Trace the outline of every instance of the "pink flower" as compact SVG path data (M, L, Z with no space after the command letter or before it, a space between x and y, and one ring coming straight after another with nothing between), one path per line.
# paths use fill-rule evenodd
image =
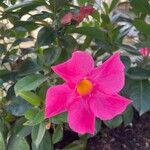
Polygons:
M63 16L60 22L61 22L62 25L66 25L66 24L70 23L73 17L73 14L70 12L69 12Z
M62 25L66 25L67 24L72 22L70 21L76 21L78 23L82 22L84 18L85 18L89 15L93 13L95 10L92 6L82 6L79 11L78 13L72 13L70 12L66 14L62 17L60 21Z
M65 80L64 84L54 86L49 88L47 92L46 99L45 114L45 118L49 118L66 111L68 112L68 120L70 128L75 131L82 134L87 133L94 134L95 120L95 116L103 120L109 120L122 113L131 102L130 100L121 96L117 94L124 86L124 66L120 59L120 54L116 53L112 56L100 66L94 68L94 60L88 52L76 51L72 55L71 59L61 64L52 67L53 71L59 75L59 76Z
M139 50L140 54L144 57L147 57L150 53L150 52L149 48L142 48Z

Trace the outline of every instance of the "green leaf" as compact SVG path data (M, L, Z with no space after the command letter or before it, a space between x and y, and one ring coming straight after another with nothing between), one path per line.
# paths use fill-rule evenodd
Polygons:
M0 150L5 150L5 144L2 133L0 131Z
M67 113L62 113L60 114L55 116L51 118L51 122L55 124L58 124L67 122Z
M100 15L99 11L95 10L94 13L91 14L91 16L99 22L100 22Z
M53 48L48 48L43 51L43 55L44 65L49 67L51 65L57 61L61 53L61 48L57 47L51 47Z
M37 149L35 145L32 141L32 150L54 150L51 138L50 133L47 131L46 131L44 136L39 146L38 147Z
M149 12L150 8L149 0L130 0L130 3L134 11L140 13L146 14L150 14L150 10Z
M0 54L1 54L6 50L6 46L4 44L0 44Z
M121 58L120 56L121 60L123 63L125 67L125 70L128 71L128 69L129 69L131 65L131 61L129 57L127 56L121 56Z
M50 2L50 7L53 12L56 13L57 10L60 9L65 6L66 0L49 0Z
M70 30L69 30L66 32L73 33L79 33L80 34L89 36L89 37L97 39L102 41L106 39L106 34L98 28L96 27L81 27L77 28L74 28Z
M117 5L119 1L120 0L112 0L111 4L109 8L109 12L111 12Z
M14 97L6 107L7 108L5 108L7 112L11 113L11 114L16 116L20 116L24 115L24 114L27 110L31 108L31 105L24 100L20 97Z
M34 73L35 73L42 70L42 66L41 68L35 61L28 58L28 59L25 60L21 65L20 67L19 65L19 71L18 69L19 75L19 76L23 76L28 75Z
M30 6L34 7L33 6L35 7L40 6L44 4L45 4L45 2L41 0L35 0L33 1L27 1L19 3L15 5L11 6L6 9L5 8L5 12L14 10L20 8L26 8Z
M29 110L25 113L25 118L29 119L28 120L28 121L23 124L25 125L32 126L36 125L40 123L44 120L44 115L42 111L38 109L34 108Z
M43 100L37 95L35 93L28 91L23 91L19 93L20 98L21 97L34 106L39 106Z
M150 32L150 25L146 23L146 22L142 20L136 19L133 23L134 26L141 32L148 36L149 36Z
M1 78L0 80L0 85L1 87L4 82Z
M113 119L108 121L104 121L104 124L110 128L112 129L117 127L121 125L123 120L122 121L122 116L118 116Z
M76 48L77 44L76 40L73 36L69 35L67 35L63 36L60 40L61 40L61 44L62 44L69 54L71 54L74 49Z
M85 144L80 142L81 141L75 141L65 147L64 150L84 150L85 148Z
M133 100L133 105L139 113L141 115L146 112L150 110L150 84L148 80L131 80L129 86L128 91L127 95L128 94L130 99Z
M106 14L109 14L109 8L108 3L107 3L104 1L102 2L104 10Z
M53 144L55 144L61 140L63 136L63 127L61 125L57 125L56 129L54 131L52 138Z
M31 134L32 138L32 141L34 144L37 150L45 134L46 129L45 126L45 122L43 122L41 123L40 124L33 127L32 132L32 136Z
M7 149L8 150L30 150L29 146L26 140L24 139L26 138L20 138L22 137L13 136L15 137L11 137L9 142L7 146L8 146Z
M23 91L28 91L33 90L40 86L42 83L46 81L48 77L46 77L40 74L32 74L34 75L30 75L25 77L21 79L16 83L14 88L15 90L16 95L17 95Z
M31 133L32 127L30 126L25 126L23 125L25 121L25 118L22 118L18 119L15 123L15 124L13 128L12 134L17 136L18 137L23 138L27 136Z
M28 20L31 21L41 21L45 19L50 17L51 18L53 14L45 11L41 11L43 12L40 12L40 14L36 14L31 16Z
M29 32L36 29L36 28L38 28L39 25L36 23L31 21L17 21L17 22L16 21L14 26L14 30L20 30L21 29L22 30L23 29L24 31L29 31ZM24 29L23 28L24 28Z
M126 74L130 79L139 80L147 79L150 78L150 70L146 70L142 68L138 67L133 67L129 69Z
M53 33L55 33L53 29L50 27L43 27L43 29L42 27L38 33L37 38L37 40L35 46L38 47L44 46L51 45L51 44L54 40L55 38L55 34Z
M92 41L91 37L89 37L87 36L85 40L84 41L84 42L81 47L82 50L83 48L83 50L88 48L90 45L90 44Z
M104 27L110 24L110 20L109 15L103 14L101 14L101 19L103 20L102 25L104 25Z
M96 128L94 136L95 135L101 130L102 123L101 120L97 119L96 118L95 126L95 130Z
M133 118L133 114L134 114L132 106L128 106L128 107L124 113L123 114L123 121L125 126L129 125L128 124L132 122Z

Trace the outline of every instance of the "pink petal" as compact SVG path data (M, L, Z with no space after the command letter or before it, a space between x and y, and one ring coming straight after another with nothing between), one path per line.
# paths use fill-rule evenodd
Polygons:
M49 88L46 95L45 114L45 118L49 118L53 116L63 112L66 111L66 104L71 92L71 91L67 85L65 84L60 85L54 86Z
M80 97L73 103L72 104L69 108L68 113L68 120L70 128L76 132L81 133L79 134L91 133L89 134L94 134L95 120L94 116L89 107L89 105L88 105L86 100L81 97Z
M124 77L125 75L124 70L124 66L120 59L120 54L118 53L116 53L112 56L100 66L95 69L94 70L91 74L90 78L96 83L98 84L98 89L103 92L105 93L112 94L116 94L123 88L124 84Z
M96 10L91 6L82 6L80 9L79 13L84 15L86 18L89 14L90 15Z
M149 55L150 51L148 48L141 48L139 51L143 57L145 57Z
M79 13L76 14L75 13L72 19L73 20L77 22L78 23L82 22L85 17L83 14Z
M70 23L73 17L73 15L70 11L69 13L65 14L61 19L60 21L62 25L66 25L66 24Z
M89 53L88 52L76 51L72 54L72 58L67 61L63 63L56 66L53 66L52 68L54 72L55 72L66 81L69 83L76 83L81 79L87 75L87 74L91 72L91 71L94 67L94 63L93 59Z
M93 13L95 10L92 6L82 6L80 9L80 11L78 13L74 14L72 20L73 20L79 23L83 21L84 19L85 18L89 15Z
M131 100L130 100L118 95L112 95L114 96L104 94L99 92L96 92L90 100L90 105L91 109L96 117L100 118L102 120L109 120L120 114L124 112L126 108L131 102Z

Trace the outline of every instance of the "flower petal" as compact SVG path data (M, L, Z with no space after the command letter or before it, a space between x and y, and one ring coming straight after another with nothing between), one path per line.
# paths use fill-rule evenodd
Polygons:
M62 25L67 25L65 24L71 23L72 17L73 19L73 14L70 12L69 12L63 16L60 21Z
M98 84L98 86L99 90L105 93L110 94L116 94L123 88L124 84L124 66L120 59L120 54L118 53L116 53L112 56L100 66L95 69L94 70L91 74L90 78L96 83Z
M82 22L85 17L83 14L79 13L75 14L74 13L72 20L77 22L78 23Z
M150 51L148 48L141 48L139 51L142 56L145 57L149 55Z
M54 86L49 88L46 95L45 111L45 118L49 118L62 112L66 111L66 104L71 92L70 88L65 84L60 85Z
M67 61L63 63L56 66L53 66L52 68L54 72L55 72L66 81L70 83L76 83L80 80L86 75L91 72L91 71L94 67L94 63L93 59L89 53L87 52L75 51L72 55L71 59L70 59Z
M126 108L132 101L119 95L112 95L114 96L104 94L100 92L96 92L90 100L90 105L92 112L93 110L94 115L102 120L109 120L120 114L124 112Z
M91 15L95 10L92 6L82 6L80 9L80 11L78 13L74 14L72 20L77 22L78 23L82 22L84 19L85 18L89 16L87 15Z
M80 9L79 13L83 15L85 16L83 17L87 17L87 16L92 14L95 10L92 6L88 5L90 6L82 6Z
M79 134L91 133L89 134L94 134L95 120L94 116L90 109L89 105L85 99L84 101L81 97L77 99L75 99L77 100L73 102L70 106L68 110L68 120L70 128L76 132L81 133Z

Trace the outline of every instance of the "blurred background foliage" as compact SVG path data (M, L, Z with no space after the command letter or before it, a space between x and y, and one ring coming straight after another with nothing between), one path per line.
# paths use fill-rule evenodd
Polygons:
M67 60L71 55L74 49L88 50L95 59L96 64L104 61L117 50L122 51L121 59L125 66L126 76L126 84L124 88L121 92L122 95L133 100L133 105L128 107L126 111L121 115L109 121L102 122L97 119L96 126L96 133L102 130L101 125L104 124L110 128L115 128L121 125L127 126L132 122L134 114L138 112L141 115L150 110L150 60L149 56L142 56L139 51L140 48L146 47L150 48L150 0L133 0L125 1L113 0L108 2L103 0L41 0L19 0L0 0L0 150L30 150L53 150L56 145L62 140L64 133L70 130L66 123L67 114L65 113L47 120L44 119L44 105L45 95L47 88L58 83L63 82L50 69L51 66ZM61 25L60 20L68 11L77 12L82 5L92 5L96 10L94 13L79 24L73 23L63 26ZM86 146L87 139L91 137L90 135L79 136L76 141L68 145L63 149L70 150L83 150Z

